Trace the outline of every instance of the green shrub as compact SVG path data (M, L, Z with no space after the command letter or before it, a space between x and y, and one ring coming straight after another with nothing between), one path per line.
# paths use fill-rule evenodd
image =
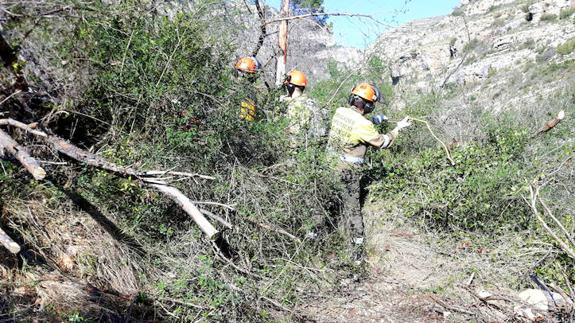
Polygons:
M547 14L543 14L540 19L542 21L551 22L557 20L558 16L554 14L549 14L545 13Z
M389 208L400 206L405 215L423 221L426 225L440 230L459 231L480 231L486 234L496 234L501 230L512 228L517 230L527 228L530 217L530 211L521 198L522 176L526 173L520 162L520 155L525 150L528 134L525 129L495 128L490 130L488 138L483 142L465 144L452 151L456 166L452 167L448 165L445 152L440 149L422 149L417 152L417 158L410 158L410 153L404 148L398 148L390 154L381 153L386 162L377 170L382 179L371 188L375 198L381 197Z
M153 298L167 298L200 305L196 307L178 306L171 302L165 305L182 321L192 321L200 317L216 321L263 321L271 305L253 304L254 297L268 297L290 306L297 303L302 291L316 291L330 283L350 262L349 239L339 223L337 198L340 186L319 142L310 139L298 149L290 149L286 133L287 119L278 111L277 91L264 91L261 80L256 82L260 119L251 123L239 120L239 101L246 97L248 91L246 81L233 75L234 49L224 34L216 39L213 35L214 28L226 30L226 18L214 17L212 0L188 12L178 12L172 18L152 15L146 4L127 1L109 5L95 3L78 18L74 16L65 34L52 40L59 55L52 57L54 66L61 66L61 60L67 60L66 75L80 76L69 92L76 94L65 102L70 116L59 119L58 123L75 126L57 130L78 145L94 139L94 150L111 162L140 169L170 169L214 176L213 180L191 179L172 183L207 211L227 219L233 226L233 230L226 230L215 221L238 258L238 267L246 268L247 274L230 267L190 218L173 203L152 190L143 188L137 179L125 179L86 167L66 168L67 173L51 172L57 178L70 178L66 187L82 195L105 215L113 215L120 230L127 232L145 246L146 258L136 254L123 260L137 263L133 274L141 279L142 292ZM0 169L0 191L2 202L31 195L35 188L25 184L13 185L12 167L5 167L7 176ZM96 267L110 259L95 259L87 264L91 269L84 273L88 279L106 282L106 273ZM382 62L375 59L370 62L369 74L357 76L381 81L385 71ZM68 198L61 195L59 202L50 206L54 216L69 217ZM320 284L314 274L302 272L301 267L317 267L334 269ZM335 87L325 88L326 97L332 93ZM230 207L200 203L213 201ZM43 198L42 192L35 191L34 197ZM307 238L312 231L317 234L314 239Z
M559 19L563 20L572 16L575 12L575 8L571 7L567 7L569 8L565 8L561 9L559 16Z
M488 10L489 13L493 12L501 8L501 5L493 5L489 7Z
M575 48L575 37L568 40L564 43L557 47L557 53L559 53L561 55L567 55L572 53Z

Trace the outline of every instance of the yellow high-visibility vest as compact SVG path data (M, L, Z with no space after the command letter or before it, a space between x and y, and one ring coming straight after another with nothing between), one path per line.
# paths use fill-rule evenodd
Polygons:
M367 150L367 146L371 145L377 147L383 146L391 139L387 136L379 133L372 122L364 117L363 115L353 109L341 107L337 109L335 114L332 119L329 137L328 147L332 150L343 156L354 158L357 160L362 160Z

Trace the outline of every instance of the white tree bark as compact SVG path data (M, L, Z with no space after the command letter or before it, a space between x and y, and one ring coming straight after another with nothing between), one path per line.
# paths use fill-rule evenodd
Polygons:
M280 51L277 57L276 74L276 85L279 86L283 83L284 77L286 73L287 56L288 44L288 20L281 20L279 28L278 44ZM280 16L284 18L289 16L289 0L282 0Z
M7 249L12 253L15 254L19 253L21 249L19 245L15 242L0 228L0 243Z
M44 178L46 174L45 170L41 167L39 163L35 158L31 157L27 150L23 147L18 144L13 138L4 131L0 130L0 157L3 156L5 150L7 152L19 161L25 168L36 180L40 180Z
M218 232L207 220L201 212L191 201L191 200L178 190L178 189L164 185L151 184L149 185L157 189L161 192L168 196L180 206L184 211L190 215L195 222L200 228L210 239L214 237Z

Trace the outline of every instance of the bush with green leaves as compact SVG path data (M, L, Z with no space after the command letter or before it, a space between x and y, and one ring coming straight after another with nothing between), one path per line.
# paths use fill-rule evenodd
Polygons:
M251 123L239 119L239 102L249 94L246 82L234 76L232 39L223 34L213 38L213 28L225 29L226 19L214 14L220 4L209 1L195 4L193 11L179 10L172 16L159 14L145 4L129 1L112 4L95 3L82 13L81 18L68 17L71 26L63 37L46 39L59 53L52 58L54 66L62 66L66 73L76 78L63 105L53 109L69 111L58 115L50 125L57 133L115 163L141 170L154 169L175 170L213 176L211 180L197 179L173 182L207 214L215 214L210 220L217 226L228 245L221 243L218 248L205 237L190 218L173 203L158 193L141 186L137 179L126 179L88 167L48 167L49 172L57 179L67 179L61 185L81 195L103 214L112 218L121 231L131 236L142 245L147 255L113 261L137 263L135 275L141 286L140 297L159 305L157 315L172 315L185 322L202 317L211 320L252 321L276 320L290 312L269 316L281 303L288 307L299 305L305 293L318 292L331 285L351 261L348 253L349 239L338 218L338 194L340 186L319 142L310 140L297 149L290 149L286 118L279 111L278 90L266 90L258 80L255 85L258 97L259 119ZM110 272L98 270L102 262L112 263L108 258L90 261L94 268L83 273L104 286ZM56 217L67 217L67 196L59 193L51 211ZM41 199L44 193L40 192L32 196L16 194L15 188L2 197L7 201ZM221 217L233 227L227 229L215 217ZM29 185L19 182L19 190ZM78 308L80 315L91 317ZM93 257L87 249L85 258Z
M560 10L559 19L563 20L568 18L572 16L575 12L575 8L571 7L567 7L569 8L564 8Z
M568 55L572 53L575 49L575 38L571 38L564 43L557 47L557 53L559 53L561 55Z
M564 109L567 115L575 113L574 89L568 89L557 94L556 98L523 110L494 114L477 107L477 111L469 110L460 110L447 114L442 103L446 94L435 93L417 97L403 113L422 119L428 119L434 131L449 145L455 165L450 165L445 152L439 143L431 136L425 126L417 122L410 130L404 131L391 149L371 152L370 156L372 168L366 171L374 183L370 188L370 199L376 201L380 211L390 217L405 217L419 224L427 230L459 239L477 237L481 244L511 232L522 232L534 243L557 244L535 219L529 204L529 184L549 176L548 185L542 193L558 218L569 230L573 230L572 211L575 206L569 195L573 193L573 186L568 183L572 180L573 164L570 160L575 150L575 143L570 139L573 135L573 120L564 120L555 130L543 135L534 135L541 125L556 115L559 110ZM565 253L559 251L556 257L547 258L535 268L542 277L566 286L575 281L574 267ZM452 131L450 127L461 127L460 131ZM554 230L559 228L551 223Z
M540 18L541 21L552 22L557 20L558 16L556 14L544 13Z

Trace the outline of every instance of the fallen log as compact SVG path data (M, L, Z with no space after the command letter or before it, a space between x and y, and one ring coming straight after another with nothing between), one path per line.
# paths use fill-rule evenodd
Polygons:
M30 174L37 180L41 180L45 178L46 174L45 170L41 167L38 161L30 155L26 149L18 144L13 138L4 131L0 130L0 157L4 156L4 153L7 152L19 161Z
M0 228L0 243L7 249L12 253L15 254L19 253L21 249L18 243L14 242L13 239Z

